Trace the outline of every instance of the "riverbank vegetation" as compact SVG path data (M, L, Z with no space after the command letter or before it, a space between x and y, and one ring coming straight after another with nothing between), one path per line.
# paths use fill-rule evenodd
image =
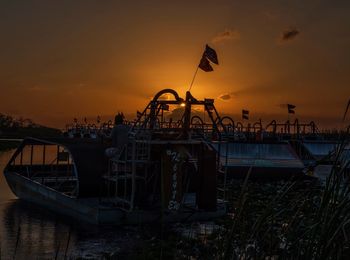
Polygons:
M21 117L19 118L15 118L11 116L0 113L0 139L21 139L29 136L34 137L57 137L61 136L61 130L44 126L35 123L29 119L25 119Z

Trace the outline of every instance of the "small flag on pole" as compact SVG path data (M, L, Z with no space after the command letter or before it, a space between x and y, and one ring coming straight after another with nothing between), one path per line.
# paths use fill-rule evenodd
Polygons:
M206 46L206 47L201 59L201 60L198 66L200 68L204 71L207 72L213 71L213 67L211 66L210 61L218 65L218 60L217 56L216 51L207 45Z
M244 119L249 120L249 111L248 110L244 110L243 108L242 113L242 117L243 121Z
M291 104L287 104L288 112L290 114L295 114L294 108L295 110L296 106Z
M218 60L217 56L216 51L207 45L206 44L206 48L203 55L204 56L210 60L212 62L218 65Z
M210 72L213 71L213 68L210 63L211 62L218 65L218 60L217 55L215 50L206 45L205 49L202 55L202 57L198 66L197 67L191 83L189 89L190 92L193 85L195 79L199 68L206 72Z
M210 63L207 58L203 55L200 62L199 67L201 69L206 72L210 72L214 70L213 69L211 65L210 64Z
M165 104L162 104L161 108L162 106L162 110L167 111L169 111L169 105Z

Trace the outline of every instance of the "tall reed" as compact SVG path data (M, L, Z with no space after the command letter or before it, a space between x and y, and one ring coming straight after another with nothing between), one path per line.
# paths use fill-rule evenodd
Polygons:
M348 171L350 164L344 155L344 151L349 141L344 137L333 156L334 162L331 173L327 179L324 188L309 181L298 181L288 182L278 190L273 198L266 202L264 211L255 212L255 216L249 216L249 212L258 210L253 208L257 202L249 199L250 193L246 178L241 189L241 193L234 209L235 214L231 224L222 237L224 241L217 240L219 244L223 245L215 258L232 259L267 258L318 259L338 259L343 258L349 253L350 243L349 237L350 229L350 192Z

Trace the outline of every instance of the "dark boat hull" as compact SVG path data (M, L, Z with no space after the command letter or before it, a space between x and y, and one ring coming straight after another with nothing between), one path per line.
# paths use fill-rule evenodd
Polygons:
M111 202L107 203L108 199L104 198L95 198L79 199L68 196L13 172L4 172L8 184L12 191L18 198L34 203L58 213L65 215L93 224L132 224L155 223L160 220L161 216L160 211L135 210L130 212L114 207ZM183 221L206 220L216 218L222 216L226 213L226 207L224 202L218 201L217 211L203 211L193 212L193 210L187 211L186 210L164 214L163 222L178 222Z

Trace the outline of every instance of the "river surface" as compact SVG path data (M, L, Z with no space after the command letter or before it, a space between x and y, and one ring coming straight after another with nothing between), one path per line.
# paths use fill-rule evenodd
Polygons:
M108 254L117 253L121 250L124 251L130 251L139 238L138 232L136 227L113 227L109 226L99 227L92 225L81 223L69 218L58 215L41 207L25 202L16 198L7 185L6 181L3 174L3 170L13 151L0 152L0 255L0 259L63 259L66 257L75 259L80 257L90 259L102 258Z

